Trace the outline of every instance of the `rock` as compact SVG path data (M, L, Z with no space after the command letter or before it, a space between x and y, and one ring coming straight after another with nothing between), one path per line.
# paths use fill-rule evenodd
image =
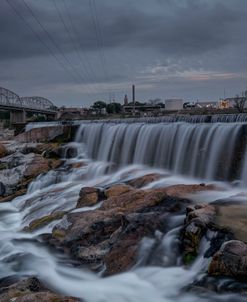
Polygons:
M102 194L101 193L100 189L92 187L84 187L80 190L79 197L76 208L92 206L96 204L100 199Z
M18 302L78 302L83 300L76 299L76 298L60 296L49 292L41 292L39 293L35 293L27 294L21 297L18 297L13 301Z
M27 279L21 280L13 284L0 288L0 301L3 302L15 301L16 302L43 302L53 302L57 301L66 302L75 302L80 300L78 299L61 296L53 293L46 288L36 277L32 277Z
M8 153L7 150L3 144L0 144L0 158L5 157L7 154Z
M25 189L21 189L17 191L10 195L4 197L0 197L0 202L8 202L19 196L26 194L27 190L26 187Z
M61 219L66 213L67 212L59 211L61 212L56 212L46 216L41 217L41 218L34 220L29 224L29 226L24 228L24 231L33 231L38 229L47 225L53 221Z
M213 276L226 276L235 278L241 280L247 281L247 244L243 242L235 240L230 241L226 242L222 245L220 249L214 256L209 266L208 273Z
M66 147L65 153L65 157L69 159L70 158L76 158L78 155L78 149L75 147L71 146L67 148Z
M32 178L32 179L43 173L45 173L52 169L56 169L61 163L61 161L57 160L48 160L44 159L41 155L35 154L30 165L28 165L23 175L26 178Z
M0 174L0 180L5 186L6 191L5 193L6 197L8 196L15 195L16 192L21 192L25 189L27 189L28 184L35 178L40 174L48 172L49 170L57 168L61 164L61 160L47 159L43 158L40 154L34 154L32 153L28 154L24 154L20 152L16 152L5 157L0 160L6 165L7 169L2 170Z
M206 205L192 206L187 207L187 213L184 227L181 233L181 240L182 244L183 258L186 265L193 261L196 257L198 253L202 237L205 235L209 226L213 221L215 213L215 209L214 206Z
M235 239L242 241L247 242L247 206L245 202L243 203L235 201L231 201L226 204L216 204L215 207L216 213L214 221L218 228L230 230L228 231L234 234Z
M1 181L0 183L0 196L4 196L6 191L5 186Z
M186 196L188 199L190 194L194 194L198 192L207 191L214 191L218 189L215 185L207 185L203 184L187 185L179 184L181 185L175 185L165 188L167 195L177 197L185 198Z
M114 185L107 189L106 189L104 193L107 199L108 198L118 196L119 196L130 191L133 191L133 188L130 186L123 184L116 184L118 185Z
M209 231L216 233L211 240L210 248L206 252L205 257L212 257L221 247L224 242L234 239L247 241L247 233L246 229L247 223L247 206L243 203L226 201L228 202L218 201L208 205L196 205L187 207L187 213L184 227L182 231L182 246L185 263L191 262L197 255L202 237Z
M53 139L58 136L60 136L63 132L63 128L62 126L59 126L55 127L48 127L34 128L30 130L20 134L14 138L19 142L47 142Z
M111 275L122 272L128 270L136 264L139 249L139 245L143 237L153 237L156 230L164 232L165 228L165 222L168 215L166 213L150 212L151 213L130 214L125 217L126 221L121 230L118 234L118 238L106 254L103 259L106 269L103 275Z
M148 174L131 180L126 182L129 185L136 188L140 188L150 183L160 179L160 178L164 176L165 175L157 174L151 173L153 174Z
M54 227L51 238L49 238L50 243L67 252L82 263L95 267L95 265L106 267L105 274L109 275L127 270L135 264L139 244L143 237L148 236L153 237L156 230L164 231L167 216L175 212L179 214L185 211L186 207L190 202L190 200L168 196L165 189L145 190L132 189L118 196L114 196L116 188L122 192L123 187L114 187L112 191L113 196L103 201L102 205L97 210L67 214L58 225ZM93 194L93 201L96 202L98 191L93 188L83 188L81 195Z

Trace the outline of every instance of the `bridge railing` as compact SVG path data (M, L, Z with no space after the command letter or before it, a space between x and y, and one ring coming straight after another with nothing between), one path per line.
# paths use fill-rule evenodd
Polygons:
M34 110L36 109L40 111L44 111L54 113L57 111L56 108L53 103L49 100L45 98L37 96L31 97L19 97L18 95L11 91L7 89L0 87L0 106L20 108Z

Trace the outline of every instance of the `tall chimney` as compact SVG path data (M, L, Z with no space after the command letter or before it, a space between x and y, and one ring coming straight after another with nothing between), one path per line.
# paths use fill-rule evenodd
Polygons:
M135 85L132 85L132 94L133 108L132 114L135 115Z

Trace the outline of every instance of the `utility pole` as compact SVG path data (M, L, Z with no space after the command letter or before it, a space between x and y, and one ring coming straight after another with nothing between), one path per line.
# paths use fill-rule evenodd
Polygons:
M133 110L132 113L134 117L135 114L135 85L132 85L132 96L133 106Z

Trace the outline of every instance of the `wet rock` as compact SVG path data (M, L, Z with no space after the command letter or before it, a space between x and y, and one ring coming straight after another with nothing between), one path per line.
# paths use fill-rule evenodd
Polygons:
M80 190L79 197L76 208L77 207L78 208L82 207L91 206L95 205L100 199L102 195L100 189L92 187L84 187Z
M130 191L133 191L133 188L130 186L123 184L116 184L118 185L114 185L109 188L105 190L104 195L105 193L106 198L109 198L119 196Z
M214 256L209 266L208 271L210 275L217 276L227 276L235 278L241 280L247 281L247 244L243 242L235 240L230 241L226 242L222 245L220 249Z
M71 146L67 148L66 147L65 156L67 158L73 158L77 157L78 153L78 149L72 146Z
M153 237L156 230L164 231L167 217L173 213L183 213L190 201L186 199L178 198L167 195L167 189L143 190L132 189L118 196L113 196L103 201L99 209L91 211L67 214L58 225L54 227L50 241L50 243L60 248L69 253L83 264L97 265L106 267L105 274L109 275L126 270L134 265L136 260L139 244L143 237L148 236ZM93 188L83 188L81 195L88 194L93 194L93 201L96 202L98 191ZM116 188L111 192L115 192Z
M59 211L61 212L56 212L49 215L47 215L32 221L29 225L29 226L24 228L24 231L34 231L40 228L45 226L54 221L57 220L61 219L66 213L67 212Z
M222 294L231 293L237 293L242 295L243 301L247 298L247 286L246 282L240 281L232 278L219 276L221 277L214 277L210 276L207 274L202 274L204 275L199 275L194 281L183 289L186 292L192 292L196 294L205 294L207 295L217 293Z
M196 257L198 253L202 237L206 234L209 226L213 221L215 213L215 209L214 206L206 205L198 205L192 206L187 207L187 213L184 227L181 234L181 238L183 254L184 263L188 264L193 261Z
M0 183L0 196L4 196L6 191L5 186L1 181Z
M136 188L140 188L150 183L160 179L160 178L164 176L165 175L157 174L151 173L153 174L148 174L131 180L127 182L126 183L131 186Z
M76 302L83 301L75 298L61 296L48 292L41 292L39 293L33 293L25 295L21 297L17 297L14 301L17 302Z
M27 168L24 173L24 177L29 178L34 178L39 175L43 173L45 173L52 169L55 169L62 163L58 160L47 160L45 159L41 156L37 154L35 154L30 165Z
M141 240L145 237L153 237L155 232L158 230L164 232L166 225L166 219L168 215L166 213L150 212L151 213L130 214L125 217L126 221L124 226L118 234L118 237L114 244L110 247L109 251L105 256L103 260L106 268L104 275L110 275L122 272L128 270L135 265L138 259L137 257Z
M8 153L7 150L3 144L0 144L0 158L5 157L7 154Z
M225 229L232 233L234 235L235 239L242 241L247 242L247 206L245 202L244 203L236 201L231 201L225 204L217 204L215 205L216 213L214 221L218 228Z
M53 293L46 288L37 278L33 277L26 279L22 280L8 286L0 288L0 301L3 302L15 301L16 302L33 302L37 301L38 302L42 301L47 302L53 302L57 301L66 302L75 302L80 300L78 299L61 296Z
M21 193L25 189L26 189L28 185L34 178L43 173L45 173L52 169L56 168L61 164L61 160L45 159L39 154L29 153L31 154L24 154L20 152L16 152L5 157L1 159L1 163L6 165L6 169L1 170L0 176L0 180L5 186L6 191L5 193L6 197L13 195L17 192Z
M215 191L219 189L214 185L209 184L209 185L202 184L188 185L178 184L180 185L175 185L165 188L167 195L177 197L185 198L185 197L189 198L191 193L192 194L193 194L205 191Z
M202 238L210 232L214 234L210 240L210 248L206 251L204 256L208 258L211 257L220 250L222 245L226 242L234 239L246 241L247 237L246 227L247 225L247 207L245 204L234 202L230 203L229 201L225 202L221 201L221 202L218 201L209 205L195 205L187 207L187 213L184 227L181 235L183 254L185 263L189 263L194 260L198 253L201 241Z

